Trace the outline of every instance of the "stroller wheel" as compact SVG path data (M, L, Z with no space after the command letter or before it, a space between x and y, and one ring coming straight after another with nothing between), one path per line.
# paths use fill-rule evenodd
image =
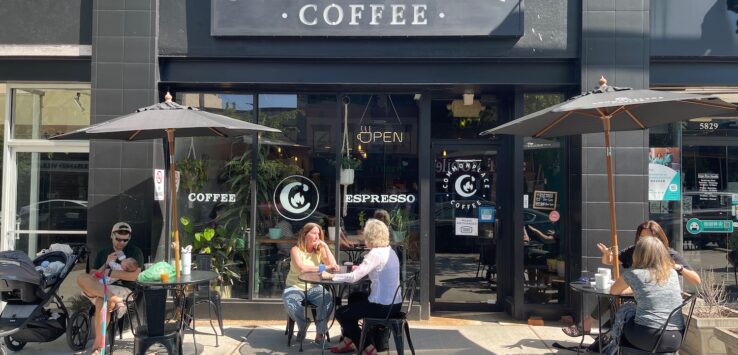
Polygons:
M19 341L12 338L12 336L5 336L4 339L5 344L8 349L12 351L20 351L26 344L26 342Z
M67 327L67 339L70 349L74 351L79 351L85 349L89 337L91 326L90 317L86 311L78 311L73 313L69 320Z

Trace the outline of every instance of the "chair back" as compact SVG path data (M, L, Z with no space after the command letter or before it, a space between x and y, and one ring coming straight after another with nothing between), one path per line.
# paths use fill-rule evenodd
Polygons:
M290 267L291 259L290 257L286 257L281 259L277 262L276 271L278 278L279 285L281 289L286 289L286 284L285 286L287 276L289 272Z
M211 266L212 258L210 254L197 254L195 258L196 260L197 269L200 270L205 271L209 271L211 270Z
M161 288L146 288L139 288L135 291L130 293L126 299L126 305L134 305L128 309L130 325L134 336L138 336L138 328L146 325L148 336L158 336L164 334L166 298L169 290Z
M684 327L681 331L682 337L680 344L680 348L683 343L691 321L693 311L695 306L697 295L693 294L686 299L677 307L671 311L663 326L659 330L659 336L657 341L649 352L652 353L656 353L662 341L665 332L671 320L675 317L683 314L683 310L685 306L689 305L689 309L686 315L684 315Z
M400 284L396 289L394 298L396 298L398 294L402 294L403 303L407 304L406 310L399 315L400 317L404 317L409 314L412 308L414 301L414 295L416 290L418 275L420 274L416 271L408 275L403 283ZM392 314L390 308L386 317L385 320L398 316L397 314Z

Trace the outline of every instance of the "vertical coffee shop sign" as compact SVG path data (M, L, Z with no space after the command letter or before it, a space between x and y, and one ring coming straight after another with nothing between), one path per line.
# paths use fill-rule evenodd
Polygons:
M408 36L523 36L523 13L522 0L346 0L342 1L328 0L211 0L211 36L340 36L363 37Z

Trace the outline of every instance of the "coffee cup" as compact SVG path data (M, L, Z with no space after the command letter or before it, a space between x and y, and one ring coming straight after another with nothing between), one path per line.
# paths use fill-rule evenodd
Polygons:
M611 269L609 268L598 268L597 273L605 275L607 280L613 279L612 278Z
M595 278L596 288L600 290L605 290L609 288L610 286L609 279L607 274L603 274L597 273L596 275L595 273Z

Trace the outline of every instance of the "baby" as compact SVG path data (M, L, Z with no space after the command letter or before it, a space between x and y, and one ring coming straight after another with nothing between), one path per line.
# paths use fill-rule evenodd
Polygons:
M126 257L119 263L116 261L112 261L108 263L107 267L115 271L123 271L132 272L139 268L139 264L135 259L131 257ZM117 281L119 279L110 277L106 279L109 285L110 284ZM100 279L99 282L102 283L102 279Z

